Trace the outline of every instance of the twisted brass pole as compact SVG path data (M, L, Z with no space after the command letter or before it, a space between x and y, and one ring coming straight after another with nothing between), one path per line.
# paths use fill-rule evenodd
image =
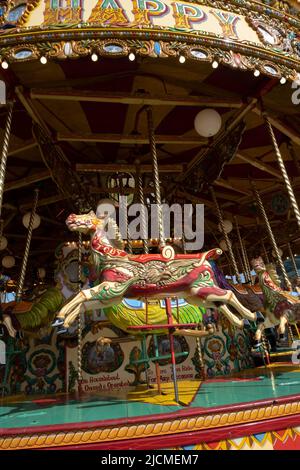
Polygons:
M155 190L155 194L156 202L158 213L159 232L160 248L162 248L166 245L164 233L163 216L162 211L160 186L158 165L156 144L154 131L153 116L152 110L149 106L147 109L148 125L149 140L150 144L152 161L153 169L153 174Z
M221 227L222 233L224 237L228 251L230 259L237 281L237 282L241 282L237 264L235 258L230 240L225 230L224 222L221 210L213 187L211 185L209 188L215 207L217 214L218 220Z
M26 243L23 257L19 280L17 289L16 298L17 301L21 301L24 284L27 267L31 241L32 237L33 227L35 217L39 194L39 190L35 188L35 193L33 205L28 228Z
M8 106L8 112L6 120L4 135L2 151L1 157L0 168L0 220L2 220L2 208L4 188L5 177L8 152L10 139L13 110L13 101ZM0 234L2 237L2 229Z
M295 259L294 255L292 251L290 243L287 244L287 245L289 253L290 258L292 263L297 277L298 277L298 270Z
M267 113L263 111L263 116L266 123L269 134L271 138L274 149L277 159L284 181L286 188L288 192L289 198L294 211L298 226L300 229L300 212L299 207L294 194L293 189L288 176L284 163L277 141L271 124Z
M143 181L142 176L139 170L139 168L137 165L137 182L139 199L139 203L140 203L142 207L141 214L141 228L144 252L146 254L150 253L149 252L149 248L148 241L146 234L147 223L145 211L146 207L145 208L145 203L143 187Z
M252 180L251 183L256 201L258 205L265 224L272 244L274 251L275 251L278 262L282 271L286 286L290 291L291 289L291 284L289 279L283 262L276 242L272 229L265 210L262 200L258 191L256 185Z
M77 350L78 364L78 390L80 394L82 391L82 328L83 324L82 319L82 314L83 313L79 312L78 319L78 346ZM82 234L80 231L78 234L78 294L81 290L82 267Z
M240 250L242 255L243 263L244 264L246 277L247 277L249 282L251 282L251 271L249 262L245 248L243 241L241 237L237 216L234 216L234 218L236 225L236 229L240 246Z

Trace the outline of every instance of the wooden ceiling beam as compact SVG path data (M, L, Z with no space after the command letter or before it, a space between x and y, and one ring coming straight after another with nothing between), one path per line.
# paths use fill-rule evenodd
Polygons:
M4 187L4 192L17 189L28 186L35 183L43 181L47 179L51 178L51 176L49 170L45 170L38 173L13 181L6 183Z
M250 165L274 176L278 179L282 180L283 178L280 172L275 169L269 165L266 164L259 161L240 152L238 152L235 156L244 162L250 164Z
M137 165L123 164L103 164L85 163L83 164L76 164L76 172L93 172L108 173L122 172L129 173L136 173L137 169ZM159 168L160 173L180 173L184 170L184 165L180 164L167 164L163 165L160 165ZM153 169L152 165L139 165L138 170L142 173L152 173Z
M151 95L147 93L137 93L131 94L119 92L112 93L110 92L99 92L88 90L68 90L46 89L32 89L29 96L33 99L64 101L76 101L125 104L130 105L169 106L183 106L198 107L205 106L217 108L240 108L243 102L239 99L232 99L228 98L224 99L214 98L203 96L180 96L168 94L166 95Z
M118 188L114 188L96 187L90 187L89 189L91 194L106 194L104 193L114 194L118 193ZM122 188L122 193L123 195L136 194L138 193L138 189L136 188ZM143 193L145 194L149 194L154 193L154 188L149 186L150 187L143 188Z
M292 140L295 143L300 146L300 135L293 129L285 123L283 122L278 118L273 116L268 112L269 119L273 127L277 129ZM255 107L252 111L256 114L260 116L262 116L262 112L259 108Z
M22 145L9 151L8 154L8 156L14 156L20 153L25 152L28 150L30 150L35 147L37 147L37 143L35 141L31 140L30 142L24 143L24 145Z
M39 207L56 203L67 199L68 198L62 195L56 195L47 198L41 199L38 202L37 206ZM28 203L27 203L20 206L20 210L21 212L26 211L32 208L32 202Z
M213 183L215 185L220 186L233 191L249 196L250 196L251 192L249 190L238 188L234 186L226 181L220 178Z
M78 142L89 142L110 143L129 144L133 145L140 144L149 144L149 136L137 135L109 134L87 134L65 133L57 133L57 141ZM155 138L157 144L161 144L192 145L194 146L207 145L209 140L205 139L192 137L172 135L156 135Z

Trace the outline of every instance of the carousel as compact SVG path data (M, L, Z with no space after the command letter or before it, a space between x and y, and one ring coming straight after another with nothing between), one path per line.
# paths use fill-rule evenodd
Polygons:
M187 1L153 0L0 0L0 118L1 140L0 186L1 309L0 314L0 450L115 450L142 449L183 450L275 450L300 449L300 142L300 9L298 1L212 0Z

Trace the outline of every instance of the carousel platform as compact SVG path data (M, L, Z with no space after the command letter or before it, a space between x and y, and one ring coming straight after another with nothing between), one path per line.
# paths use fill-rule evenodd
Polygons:
M109 392L79 396L74 395L22 396L11 397L2 399L0 410L0 449L97 449L101 450L144 449L228 449L232 448L247 449L265 448L270 449L300 449L300 395L298 394L300 382L300 367L282 363L277 363L267 367L260 367L229 376L216 379L185 381L179 383L180 405L174 401L173 383L162 384L163 394L159 395L156 389L147 390L145 386L132 387L121 392Z

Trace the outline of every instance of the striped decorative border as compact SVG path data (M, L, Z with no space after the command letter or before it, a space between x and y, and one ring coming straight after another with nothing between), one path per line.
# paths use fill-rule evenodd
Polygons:
M20 431L16 429L0 431L0 450L32 449L39 448L51 448L98 444L150 438L169 436L187 433L198 433L203 431L223 429L227 427L246 425L263 422L285 417L292 417L298 415L300 425L300 396L272 401L259 403L251 403L225 407L221 407L209 410L201 410L197 409L174 413L149 417L129 418L125 424L124 420L116 420L109 422L88 423L57 426L56 431L53 427L33 428Z

